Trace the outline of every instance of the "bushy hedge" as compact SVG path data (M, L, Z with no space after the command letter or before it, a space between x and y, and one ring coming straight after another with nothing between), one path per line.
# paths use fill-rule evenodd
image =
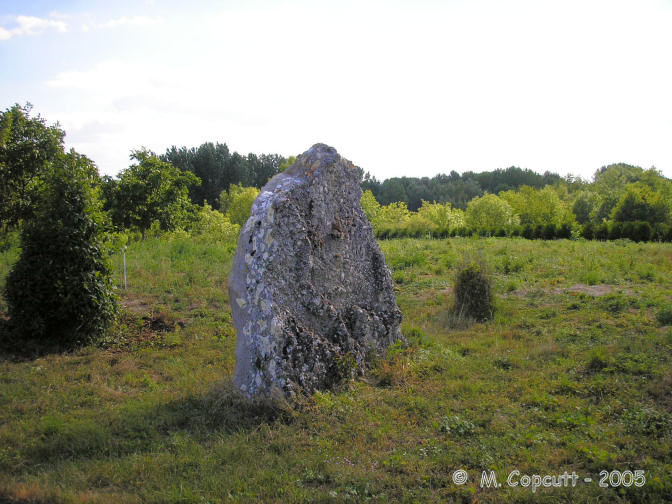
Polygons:
M589 223L584 226L581 231L581 236L586 239L591 240L605 240L628 239L636 242L655 241L672 241L672 229L669 225L661 223L653 226L648 222L644 221L622 222L613 222L603 223L596 225Z
M537 239L549 240L560 239L570 239L574 237L582 237L588 240L606 240L629 239L636 242L655 241L668 242L672 241L672 226L665 224L657 224L653 226L644 220L633 222L609 222L596 225L592 223L588 223L584 226L566 224L556 225L551 224L543 225L516 225L507 227L474 229L464 226L438 232L418 227L398 226L390 225L382 226L375 230L376 237L380 239L399 238L407 237L412 238L444 238L460 236L501 237L521 237L532 240Z

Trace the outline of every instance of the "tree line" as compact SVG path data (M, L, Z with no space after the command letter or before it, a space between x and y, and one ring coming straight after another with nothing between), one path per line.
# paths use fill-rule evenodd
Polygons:
M508 190L516 190L523 186L527 186L539 189L560 182L564 179L558 174L547 172L541 175L531 170L513 166L508 168L476 173L469 171L461 175L454 171L449 174L439 174L431 178L403 177L390 178L381 182L365 173L362 183L362 189L371 191L377 201L384 205L399 202L404 202L409 210L415 212L421 207L423 201L429 201L441 203L450 203L453 208L465 209L469 201L486 193L497 193Z
M648 169L621 163L602 167L596 171L591 182L571 177L554 179L553 183L538 187L526 185L493 193L486 192L469 200L463 209L449 202L422 200L416 211L412 210L404 200L381 205L371 190L365 190L362 199L362 206L379 238L407 236L461 236L470 235L493 236L516 236L546 239L562 238L611 239L627 238L638 241L672 241L672 181L653 168Z

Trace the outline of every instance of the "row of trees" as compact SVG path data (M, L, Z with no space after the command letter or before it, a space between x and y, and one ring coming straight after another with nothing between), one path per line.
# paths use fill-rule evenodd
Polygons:
M404 201L381 205L371 190L364 190L362 205L378 237L435 235L442 236L473 234L546 238L581 236L591 239L631 238L639 241L649 239L668 240L668 230L672 225L672 182L654 169L645 170L630 165L616 164L598 170L592 183L574 179L564 179L540 188L525 185L516 190L503 190L497 194L485 192L482 196L474 196L463 210L449 203L422 201L416 211L411 210Z
M448 175L440 174L431 178L425 177L421 178L409 177L391 178L381 182L365 173L361 189L371 191L375 198L383 205L399 202L405 204L410 211L417 211L422 205L422 201L434 201L440 203L450 203L453 208L466 209L467 204L475 197L482 196L486 193L496 193L509 190L516 190L523 186L538 188L557 183L563 180L558 174L548 172L540 175L528 169L523 169L516 167L505 168L488 172L476 173L469 171L461 175L454 171Z
M192 173L200 180L200 184L191 184L189 191L190 198L193 204L203 205L206 201L218 209L220 204L219 198L223 190L227 191L230 186L235 185L260 188L273 176L278 173L287 159L277 154L264 154L258 155L251 153L245 156L235 152L231 153L226 144L207 142L196 148L179 147L173 146L160 156L160 160L170 164L184 172Z

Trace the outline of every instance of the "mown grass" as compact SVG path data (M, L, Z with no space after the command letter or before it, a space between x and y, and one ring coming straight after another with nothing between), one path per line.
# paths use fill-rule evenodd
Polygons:
M669 244L459 238L444 240L399 239L380 242L395 282L407 343L394 346L368 375L292 406L246 403L231 387L235 345L226 286L234 248L159 238L132 244L127 254L129 288L121 294L128 313L99 346L28 360L0 362L0 497L28 502L445 502L664 502L672 499L672 327L663 325L672 304L672 248ZM487 265L493 275L496 304L495 320L482 324L455 319L451 311L455 271L471 257ZM482 470L496 470L502 483L513 468L528 474L560 474L567 471L594 477L591 484L579 482L575 488L528 489L514 488L481 489L478 484ZM598 488L599 470L644 470L648 482L641 488ZM0 285L17 253L12 250L0 254ZM469 471L468 483L458 487L450 478L457 468ZM120 284L121 257L114 257L115 273Z

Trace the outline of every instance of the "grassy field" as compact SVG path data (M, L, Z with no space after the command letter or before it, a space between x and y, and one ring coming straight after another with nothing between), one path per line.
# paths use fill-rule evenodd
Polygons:
M240 400L231 386L235 345L226 286L234 248L180 240L153 239L133 244L128 251L129 285L122 297L127 313L100 346L30 360L0 359L0 502L111 502L194 503L239 502L672 502L672 346L672 245L509 239L392 240L380 242L395 282L407 345L395 345L368 375L290 407L250 404ZM468 257L484 261L494 277L497 312L492 322L471 324L451 316L452 287L457 269ZM509 488L505 479L515 468L522 474L552 475L575 471L581 477L575 488ZM601 471L644 470L646 485L602 488L598 485ZM12 250L0 254L0 286L17 254ZM480 488L483 470L495 470L502 488ZM451 478L458 468L469 472L466 484L457 486ZM119 284L120 257L113 258Z

